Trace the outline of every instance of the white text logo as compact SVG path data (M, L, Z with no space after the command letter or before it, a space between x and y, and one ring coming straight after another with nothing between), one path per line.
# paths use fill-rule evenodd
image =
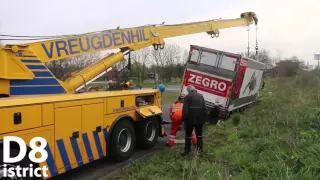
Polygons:
M26 158L27 148L26 144L23 139L15 136L7 136L3 138L3 162L4 164L0 166L0 177L37 177L42 177L41 172L41 169L44 177L48 177L47 172L48 168L45 166L34 168L32 162L33 163L37 164L46 161L48 157L48 154L45 148L47 146L47 142L44 138L40 137L36 137L31 139L29 146L31 150L28 155L28 157L31 162L29 165L23 164L24 168L19 165L15 166L8 163L17 163L17 164ZM18 144L20 148L19 149L19 153L13 158L11 154L12 150L10 146L10 142L14 142ZM40 158L36 157L36 153L41 153ZM39 146L36 146L38 142Z
M205 87L210 87L212 90L212 88L217 89L220 91L225 91L227 87L227 84L223 82L219 82L215 80L204 77L206 78L203 78L203 77L192 74L190 74L190 79L189 77L188 82L194 83L200 85L201 85Z

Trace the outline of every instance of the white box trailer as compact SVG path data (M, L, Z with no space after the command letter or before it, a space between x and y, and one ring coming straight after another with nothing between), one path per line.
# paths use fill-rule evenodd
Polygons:
M180 95L180 97L184 97L187 93L187 85L193 85L197 90L197 91L203 95L206 101L207 106L211 111L218 108L220 116L220 118L226 118L234 111L244 107L253 103L256 101L259 95L260 84L265 66L265 64L249 58L241 56L241 55L223 51L192 45L191 45L182 84Z

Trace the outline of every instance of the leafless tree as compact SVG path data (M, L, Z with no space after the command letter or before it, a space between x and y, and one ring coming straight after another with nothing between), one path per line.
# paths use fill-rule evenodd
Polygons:
M282 50L277 50L276 54L276 58L279 60L283 59L282 58L283 52Z
M152 60L153 60L155 65L158 67L164 67L165 63L164 59L162 58L162 54L164 53L160 52L163 50L154 50L154 48L151 52Z
M255 53L257 52L250 52L249 54L249 58L251 58L263 63L267 65L272 65L272 60L270 56L270 51L265 49L262 49L258 51L258 54ZM245 52L241 53L243 56L247 56L247 53L243 53Z
M86 67L87 67L100 59L100 53L98 52L99 53L95 53L78 56L73 57L59 60L60 61L55 61L46 63L46 65L56 77L60 79L64 79L68 77L72 72L78 71Z
M71 57L67 63L68 65L74 68L74 70L80 70L86 67L87 67L100 59L101 59L100 54L98 53L91 53L93 54L89 54L80 56L76 56L72 58Z
M157 82L157 77L162 78L157 75L159 75L161 70L164 66L163 59L162 59L160 50L156 50L154 49L152 50L151 51L151 56L153 61L152 70L156 78L155 79L155 83L157 83L156 80Z
M257 60L261 62L266 64L270 64L271 62L270 53L271 52L265 49L262 49L258 54L256 57Z
M177 64L181 59L181 49L178 45L172 44L174 45L167 45L163 52L164 52L165 62L166 60L166 65L172 66L173 64Z
M301 72L306 68L304 61L299 59L298 57L294 56L293 56L289 58L284 58L285 60L279 62L275 68L276 71L278 75L283 76L291 77L294 76L298 75Z
M282 61L282 57L283 51L281 50L277 50L275 54L271 59L271 64L274 68L278 62L280 62L281 59Z
M174 75L174 71L173 69L174 65L181 61L181 49L178 45L172 44L167 44L169 45L165 45L164 49L160 50L152 50L151 55L153 60L155 64L156 70L159 75L161 80L166 82L170 80Z
M118 71L122 71L126 69L128 65L128 60L129 59L125 58L124 59L113 66L113 68L117 69Z
M187 50L185 50L183 54L182 64L184 64L188 61L189 55L189 51Z
M141 73L142 77L140 78L144 78L146 76L147 70L147 66L149 65L151 58L150 59L151 53L150 48L145 48L138 51L132 52L131 54L131 58L134 68L138 71L138 75L140 75Z

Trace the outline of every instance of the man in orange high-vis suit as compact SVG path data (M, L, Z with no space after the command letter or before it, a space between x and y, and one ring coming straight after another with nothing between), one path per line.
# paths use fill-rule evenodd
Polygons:
M182 120L182 109L183 105L182 100L180 97L170 108L170 117L172 121L172 124L169 139L167 143L167 145L171 147L174 146L175 142L175 138L177 133L180 129L180 127L183 121ZM197 140L196 135L194 130L193 129L192 136L192 142L193 144L197 144Z

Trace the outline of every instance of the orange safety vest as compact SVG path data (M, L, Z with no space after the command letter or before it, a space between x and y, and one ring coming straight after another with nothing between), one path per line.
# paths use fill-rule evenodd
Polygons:
M170 117L172 121L181 121L182 119L182 112L183 104L181 103L177 103L173 105L170 108Z

